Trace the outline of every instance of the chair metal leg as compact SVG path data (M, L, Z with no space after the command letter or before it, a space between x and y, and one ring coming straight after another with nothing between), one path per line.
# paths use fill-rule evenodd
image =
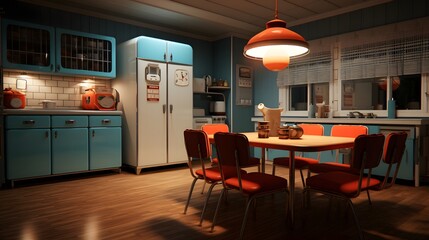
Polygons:
M362 240L364 239L364 236L362 231L356 214L354 208L352 201L349 198L348 201L348 205L349 205L354 217L355 223L358 231L359 239Z
M185 204L184 214L186 214L188 206L190 202L190 197L191 199L192 194L195 184L198 179L199 178L194 178L193 182L192 182L188 197L186 205Z
M206 183L205 181L202 188L201 194L203 194L205 189Z
M246 207L244 218L243 220L241 229L240 234L240 239L243 239L245 227L247 222L247 217L249 210L250 206L252 203L254 199L254 197L253 197L249 199Z
M369 190L368 189L366 190L367 194L369 203L369 205L372 205L372 202L370 196Z
M305 182L302 170L301 168L300 171L301 179L302 181L304 189L306 185L305 186Z
M201 226L204 218L204 213L205 215L206 208L208 204L209 199L211 195L211 193L215 185L217 185L217 183L212 183L208 191L206 199L204 205L203 209L201 214L200 221L199 225Z
M219 197L217 205L213 219L211 228L211 232L213 232L216 220L216 219L220 205L223 195L226 190L227 189L223 188Z

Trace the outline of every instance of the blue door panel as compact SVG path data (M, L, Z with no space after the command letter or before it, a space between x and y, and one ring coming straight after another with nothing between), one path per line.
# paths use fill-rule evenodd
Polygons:
M88 170L88 128L58 128L56 129L52 129L52 173L55 174Z
M144 59L157 61L164 62L166 61L166 41L164 40L149 37L145 37L143 36L138 38L137 45L137 58L142 58Z
M7 179L11 180L14 179L26 178L39 176L50 175L51 173L51 138L49 129L14 129L6 131L6 137L7 141L5 142L6 158L6 171Z
M168 42L167 48L168 50L167 61L173 63L183 64L188 65L192 65L193 53L192 48L190 45L174 42Z
M100 127L98 128L90 128L89 136L90 150L90 170L119 167L122 165L121 138L121 127Z

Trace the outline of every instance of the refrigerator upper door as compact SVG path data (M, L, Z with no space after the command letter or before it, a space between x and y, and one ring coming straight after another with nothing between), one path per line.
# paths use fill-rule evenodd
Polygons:
M167 78L166 65L165 63L153 62L138 59L137 79L138 77L137 112L138 124L137 128L138 134L138 158L139 165L148 166L153 166L165 164L167 163L167 117L168 113L167 108ZM153 74L158 74L159 79L153 76ZM151 71L156 67L157 71Z
M184 141L183 133L185 129L191 129L193 124L193 117L192 113L193 105L193 95L192 86L193 70L191 66L169 64L167 65L168 71L168 109L169 113L168 120L168 163L187 162L187 156Z

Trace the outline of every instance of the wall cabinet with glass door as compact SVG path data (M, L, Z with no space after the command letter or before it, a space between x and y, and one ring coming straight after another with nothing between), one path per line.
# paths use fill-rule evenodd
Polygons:
M2 56L5 69L45 72L56 72L65 74L93 76L108 78L112 78L116 77L116 40L112 37L79 32L39 25L9 20L4 20L2 27L3 44L2 47Z

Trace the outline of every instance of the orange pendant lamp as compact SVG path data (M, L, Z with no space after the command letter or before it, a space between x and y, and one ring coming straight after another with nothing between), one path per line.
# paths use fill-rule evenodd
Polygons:
M251 59L262 60L265 67L272 71L280 71L288 67L291 58L303 56L309 53L309 45L302 36L286 28L286 22L282 20L278 19L278 0L276 0L275 19L266 23L266 29L252 37L244 48L244 56Z

